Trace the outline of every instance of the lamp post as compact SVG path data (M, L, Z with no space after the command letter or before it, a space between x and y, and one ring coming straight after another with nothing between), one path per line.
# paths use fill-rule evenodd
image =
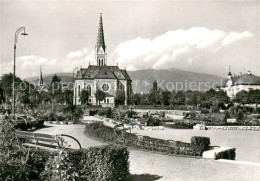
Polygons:
M20 29L19 27L15 33L14 46L14 60L13 75L13 88L12 103L13 101L12 108L12 112L15 117L15 77L16 61L16 45L18 42L18 36L21 32L21 35L26 36L29 34L25 33L25 27L20 27Z

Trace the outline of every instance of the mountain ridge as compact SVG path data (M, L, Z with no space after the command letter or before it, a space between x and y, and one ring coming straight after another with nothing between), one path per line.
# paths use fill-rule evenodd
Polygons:
M129 75L133 82L133 91L139 93L143 92L147 92L151 89L153 81L157 80L158 86L162 89L166 89L170 91L175 90L191 90L191 84L193 90L197 90L202 91L208 90L209 88L213 88L217 85L221 85L225 78L215 75L204 73L200 73L183 70L174 68L168 69L159 69L161 70L153 69L148 69L133 71L128 71ZM45 83L50 83L52 76L56 74L60 77L62 82L66 83L73 82L73 73L65 72L57 73L43 75L43 79ZM30 77L25 79L26 81L37 83L39 78L40 77Z

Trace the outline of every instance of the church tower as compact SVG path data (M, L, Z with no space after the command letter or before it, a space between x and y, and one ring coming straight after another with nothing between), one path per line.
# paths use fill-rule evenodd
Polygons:
M40 65L40 74L38 84L39 86L43 86L44 82L43 84L42 70Z
M98 30L97 42L95 48L95 55L97 63L98 66L102 66L106 65L107 61L106 59L107 59L106 47L104 37L103 25L102 18L102 12L100 15L100 18Z

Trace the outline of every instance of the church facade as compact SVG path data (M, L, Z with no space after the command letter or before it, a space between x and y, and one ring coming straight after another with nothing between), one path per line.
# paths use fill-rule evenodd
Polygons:
M103 91L105 94L105 99L99 103L103 107L115 107L115 100L116 94L120 89L125 95L125 105L127 105L128 100L132 93L132 81L126 70L127 69L121 69L117 66L111 66L107 64L107 52L104 37L103 24L102 19L102 15L101 13L100 18L98 31L97 42L95 48L95 53L96 65L90 65L86 68L81 68L77 71L75 75L74 90L74 98L73 100L75 105L81 105L80 97L82 90L87 90L89 94L89 98L88 103L93 105L97 105L98 101L96 98L96 91L99 90Z

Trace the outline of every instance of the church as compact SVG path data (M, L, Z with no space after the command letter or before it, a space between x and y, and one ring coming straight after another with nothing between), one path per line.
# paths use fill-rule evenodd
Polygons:
M108 65L107 60L107 51L105 43L104 35L102 18L102 14L100 14L100 19L99 23L97 40L95 48L95 55L96 65L90 65L86 68L81 68L77 71L75 75L74 90L74 98L73 100L75 105L81 105L80 97L82 90L87 90L89 93L89 98L88 103L94 105L99 105L95 95L97 90L102 90L105 94L105 99L99 103L103 107L115 107L115 99L117 90L122 90L125 95L125 105L126 105L132 93L132 81L126 70L127 69L121 69L117 66L112 66Z

